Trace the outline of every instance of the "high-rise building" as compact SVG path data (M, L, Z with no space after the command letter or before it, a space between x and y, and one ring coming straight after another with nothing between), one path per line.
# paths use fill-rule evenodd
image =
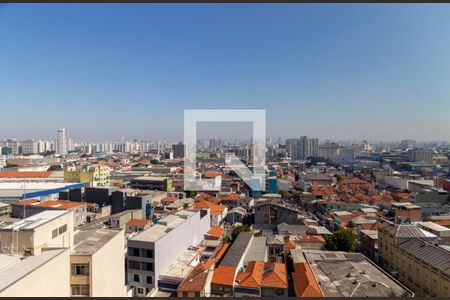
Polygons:
M291 159L292 160L299 160L300 158L300 140L297 138L292 138L290 139L286 139L286 150L288 155Z
M319 155L319 140L316 138L310 138L312 139L308 139L308 144L307 142L308 148L308 150L306 154L304 155L307 157L318 157Z
M333 159L339 156L340 154L340 149L339 144L335 143L328 143L319 146L319 156L321 156L325 158L326 159Z
M181 141L180 143L172 145L173 157L176 158L183 158L184 156L184 145Z
M28 140L24 141L21 143L22 147L22 153L25 154L37 154L39 151L39 146L38 141L34 140L30 139L32 140Z
M57 154L62 155L67 155L68 153L68 139L67 132L65 128L62 128L57 131L56 155Z
M6 147L7 147L11 148L12 154L19 154L20 152L20 142L14 139L7 139L6 142Z
M434 150L428 149L421 149L415 148L412 152L412 161L417 162L422 162L431 163L433 162L433 158L436 154Z

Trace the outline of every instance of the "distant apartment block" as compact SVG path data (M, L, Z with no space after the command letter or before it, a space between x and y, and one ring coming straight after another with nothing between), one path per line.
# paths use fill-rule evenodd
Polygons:
M93 185L106 186L110 185L110 171L109 167L101 165L93 165L91 166L87 166L83 167L79 166L69 166L64 169L64 181L68 183L89 183Z
M143 176L132 179L130 182L130 185L132 188L145 190L168 191L168 192L172 191L172 181L171 179L167 177L149 176Z

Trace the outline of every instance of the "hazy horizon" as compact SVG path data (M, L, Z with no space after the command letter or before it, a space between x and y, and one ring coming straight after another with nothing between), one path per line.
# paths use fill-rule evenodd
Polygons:
M298 137L303 135L332 140L398 141L404 139L414 139L418 141L450 141L450 14L450 6L434 4L131 4L0 4L0 102L2 106L0 138L37 139L56 139L56 129L65 127L75 140L118 140L122 136L141 139L183 138L183 109L266 109L267 136ZM205 135L218 136L216 126L205 128ZM229 127L229 131L236 135L248 133Z

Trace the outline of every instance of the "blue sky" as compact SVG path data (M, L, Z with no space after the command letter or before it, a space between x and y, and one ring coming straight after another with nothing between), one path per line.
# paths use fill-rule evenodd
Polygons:
M401 4L397 5L367 4L140 4L19 4L0 6L0 138L54 138L58 127L66 127L76 139L115 139L123 136L134 138L182 137L184 108L255 108L267 110L267 133L272 136L293 136L308 135L320 138L386 140L413 138L420 140L450 140L450 5Z

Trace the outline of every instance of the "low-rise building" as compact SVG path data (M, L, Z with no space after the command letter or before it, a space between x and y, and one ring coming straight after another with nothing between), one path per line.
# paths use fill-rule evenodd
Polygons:
M380 263L382 267L393 275L412 290L419 296L435 296L446 297L450 296L450 252L440 247L436 246L439 242L439 237L414 225L393 225L385 227L378 228L379 238L379 251Z
M172 181L171 179L167 177L149 176L140 176L142 177L138 177L131 179L130 184L131 187L136 189L151 190L164 191L171 192L172 190Z
M87 297L106 297L125 296L125 270L124 266L125 260L125 254L124 247L125 239L123 230L99 229L81 231L75 234L75 246L70 258L70 284L71 296L76 297L82 296Z
M0 228L0 243L2 252L28 256L33 255L37 255L47 249L56 247L73 249L74 243L74 229L73 212L62 210L46 210L26 218Z
M443 244L450 244L450 228L445 227L440 225L433 222L419 222L415 224L422 229L427 231L439 237L439 242Z
M154 288L158 288L160 276L190 247L198 245L210 228L210 221L209 210L200 210L196 211L180 211L172 215L169 215L159 220L148 229L139 233L128 240L127 276L128 284L133 291L134 296L145 296L151 292ZM176 247L173 246L175 241ZM178 287L174 287L175 291Z
M311 250L304 250L306 261L310 266L313 273L320 287L324 297L410 297L414 295L410 290L381 269L369 260L363 255L359 253L335 252Z
M64 178L65 182L72 183L93 183L94 185L105 186L109 186L110 182L110 169L108 166L100 165L93 165L89 166L69 166L64 169Z
M70 259L70 249L66 248L59 249L50 249L42 252L36 255L21 259L19 256L13 256L4 254L0 254L0 297L70 297L70 274L67 269Z

